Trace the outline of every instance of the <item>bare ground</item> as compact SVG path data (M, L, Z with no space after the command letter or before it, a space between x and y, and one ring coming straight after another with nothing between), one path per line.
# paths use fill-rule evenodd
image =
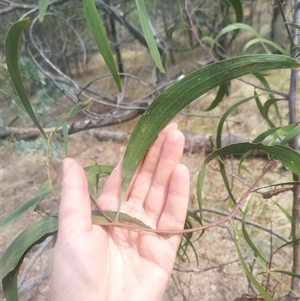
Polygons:
M237 252L231 236L234 229L227 223L226 228L218 227L206 230L204 234L199 240L194 233L194 243L198 258L198 265L191 249L189 250L190 262L178 262L169 283L163 300L201 300L205 301L216 300L231 300L249 291L248 283L238 258ZM5 215L18 205L35 195L42 183L47 180L46 171L45 156L38 154L29 154L17 152L15 143L4 141L1 147L2 206L1 217ZM116 164L124 152L125 145L112 142L99 143L91 132L80 133L70 137L69 146L69 156L76 158L84 166L91 165L96 162L100 164ZM247 219L260 223L279 232L288 239L290 230L286 216L274 205L273 201L278 201L290 213L292 196L291 191L268 200L263 200L260 194L255 194L250 198ZM205 207L228 212L234 207L232 203L227 197L219 172L217 162L213 161L208 167L203 195ZM267 163L261 159L252 159L245 163L251 174L243 171L239 178L242 183L237 180L233 180L233 190L238 200L247 189L247 185L251 185ZM257 230L252 227L246 227L255 243L263 254L269 259L270 252L285 243L279 239L264 231ZM1 233L1 245L2 253L16 235L35 221L41 218L37 213L30 213ZM192 182L191 187L190 208L196 208L195 184L198 172L205 157L201 154L185 154L183 160L190 170ZM23 296L20 300L49 300L49 279L47 278ZM279 269L291 269L291 249L288 247L281 250L272 260L273 264ZM266 175L263 184L270 184L276 182L290 179L291 175L286 171L279 164L274 171ZM27 278L28 279L47 268L51 257L51 246L50 249L37 260ZM61 174L59 160L54 161L51 167L51 175L55 182L59 184ZM237 159L227 161L227 169L237 175ZM43 202L47 210L57 210L51 198ZM253 259L242 246L242 253L249 265ZM240 222L234 222L240 241L245 241L241 235ZM205 213L204 217L213 220L220 219L218 215L210 213ZM38 248L36 246L25 259L24 267ZM276 287L277 295L287 289L280 285ZM289 277L280 277L281 281L289 286ZM276 280L270 280L270 291L274 288ZM182 117L178 117L178 124L185 123ZM267 277L261 276L261 284L265 283ZM256 266L256 273L262 270Z
M234 221L234 228L228 223L220 227L209 228L198 240L198 235L194 233L193 240L198 257L198 264L190 248L188 252L191 262L177 262L171 279L165 293L164 301L174 300L231 301L245 293L251 292L248 282L242 267L231 235L236 229L242 253L249 267L253 264L253 256L248 252L241 230L240 222ZM41 186L47 179L45 155L40 144L21 144L16 141L1 141L1 217L35 195ZM189 117L182 114L176 118L180 128L184 133L200 134L215 133L221 115L235 102L253 94L253 88L234 80L231 96L212 112L203 114L200 110L207 108L214 96L209 94L193 104L186 113L196 113L206 117ZM290 240L290 224L287 218L275 203L275 201L291 213L292 192L286 192L270 199L263 199L261 194L255 193L247 200L248 210L247 219L258 223L276 231L286 238ZM75 158L84 166L97 164L116 164L125 150L125 145L112 142L100 142L93 136L94 130L70 136L69 147L69 156ZM224 134L244 133L254 137L268 128L257 110L253 100L231 114L229 120L225 125ZM213 161L208 165L203 194L205 208L215 209L228 213L233 208L233 204L227 197L218 168L217 161ZM237 170L238 160L230 157L226 162L228 174L238 177L230 177L233 193L238 200L259 175L266 164L266 160L254 158L245 162L245 168L239 176ZM285 242L267 232L247 225L247 230L255 244L268 260L271 253ZM1 253L18 234L41 217L36 213L31 212L1 232ZM191 180L190 209L196 209L196 195L195 191L197 175L205 158L204 154L184 154L183 162L190 168ZM20 301L49 301L49 278L46 278L22 297ZM291 270L291 247L284 247L272 257L272 268ZM266 175L260 186L290 181L292 176L279 164L274 170ZM38 258L25 280L28 280L49 267L51 255L51 246ZM286 292L290 281L289 277L275 274L269 284L269 290L278 296ZM61 174L60 160L54 158L51 167L51 176L55 184L59 186ZM272 80L275 84L274 88L280 90L284 85L287 72L279 71L272 74ZM51 197L44 202L45 209L51 211L58 210ZM125 125L117 126L110 129L131 131L136 120ZM128 86L125 93L133 97L134 93L140 93L134 84ZM216 221L221 216L204 211L204 217ZM39 248L35 247L24 260L24 267ZM265 273L261 273L258 279L261 284L266 285L267 278ZM286 104L279 104L282 115L286 118ZM265 270L256 264L254 270L254 276ZM277 121L275 112L270 111L270 119ZM2 108L4 116L13 108ZM268 95L264 94L261 100L266 101ZM281 283L276 286L277 280Z

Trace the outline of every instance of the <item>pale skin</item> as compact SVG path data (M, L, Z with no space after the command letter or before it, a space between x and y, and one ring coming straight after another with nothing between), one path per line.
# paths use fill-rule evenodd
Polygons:
M152 233L142 232L138 233L109 226L101 226L92 224L91 215L91 205L86 178L82 168L75 160L67 158L63 163L63 189L59 211L59 229L53 255L51 281L51 301L102 301L133 300L154 301L161 300L173 268L177 250L181 239L181 235L174 235L168 238ZM184 142L183 134L177 130L176 123L171 123L162 130L138 170L127 192L121 211L141 220L152 228L160 230L183 230L189 195L189 175L187 167L180 164ZM97 203L103 210L116 210L118 205L120 189L122 180L121 161L107 180Z

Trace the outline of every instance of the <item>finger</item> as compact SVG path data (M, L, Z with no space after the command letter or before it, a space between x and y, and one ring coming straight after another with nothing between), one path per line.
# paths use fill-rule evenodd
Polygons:
M128 190L130 194L130 199L135 201L136 203L139 202L143 207L145 199L147 195L155 174L160 158L161 154L166 138L170 132L177 129L177 123L169 123L159 134L159 136L146 155L140 167L136 173L134 178Z
M66 233L71 236L72 234L77 235L91 230L92 226L91 215L91 208L90 199L86 177L83 168L73 159L67 158L63 160L63 178L62 183L63 187L59 209L59 233L65 234Z
M170 178L170 183L166 203L162 213L158 222L157 229L166 230L181 230L184 228L184 224L188 205L189 195L189 172L187 167L182 164L178 164L174 169L172 174ZM180 241L180 236L174 236L170 238L173 243L175 248L177 248Z
M166 201L169 187L170 179L174 169L178 164L182 158L184 142L184 138L183 133L177 130L174 130L169 132L164 143L160 158L155 173L151 186L147 195L146 200L144 206L146 214L152 219L155 225L160 217Z
M138 199L144 200L145 197L152 180L164 141L168 132L172 130L177 128L177 124L173 122L167 125L159 134L157 139L152 146L146 155L144 160L138 168L128 188L125 197L126 200L130 196L131 198L132 190L132 186L138 187ZM119 200L120 192L120 188L123 180L122 171L122 161L120 161L108 179L104 187L98 200L98 204L104 209L116 210Z
M122 161L121 159L110 175L101 192L101 194L98 199L97 202L101 209L110 210L115 210L117 209L120 193L120 188L123 180L122 169Z

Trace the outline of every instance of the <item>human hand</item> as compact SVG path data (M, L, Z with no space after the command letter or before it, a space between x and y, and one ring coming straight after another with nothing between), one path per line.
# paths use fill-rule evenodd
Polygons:
M96 301L107 300L130 301L134 300L155 301L161 299L171 273L180 241L182 235L176 235L166 238L156 234L143 232L138 233L109 226L102 227L92 224L91 213L91 205L86 178L82 168L74 159L65 159L63 165L63 189L59 211L59 227L57 241L53 251L51 282L51 301ZM180 164L184 142L183 134L177 130L176 123L171 123L165 129L161 131L156 141L148 152L137 172L127 192L121 211L139 219L152 228L163 230L179 230L183 229L187 207L189 191L189 175L186 166ZM107 181L97 202L100 207L105 210L117 210L122 180L121 162L119 162Z

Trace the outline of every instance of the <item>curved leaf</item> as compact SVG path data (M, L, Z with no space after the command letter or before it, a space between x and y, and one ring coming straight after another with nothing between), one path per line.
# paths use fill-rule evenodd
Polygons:
M50 189L50 182L46 181L41 188L36 196L25 202L20 206L1 219L0 225L0 229L4 228L13 222L27 212L36 208L43 199L52 193Z
M69 120L69 119L77 114L83 110L90 104L92 99L90 98L82 102L79 102L70 109L67 114L64 115L64 116L59 122L57 126L58 127L62 126L63 123Z
M264 299L266 301L274 301L274 300L259 283L252 274L248 268L246 263L244 259L240 249L237 241L238 239L236 233L235 233L234 237L234 241L238 254L240 261L245 272L248 278L252 284L255 288L260 294Z
M152 57L158 69L163 73L165 73L165 72L157 46L156 42L154 38L146 8L144 1L145 0L136 0L136 5L142 30L144 34L149 49Z
M230 114L240 106L252 99L255 97L253 96L242 100L235 104L230 107L222 116L218 125L216 137L216 148L221 148L221 143L223 126L226 120L229 115ZM234 203L236 203L236 201L232 193L232 190L229 183L224 165L221 160L219 162L220 172L227 191L229 196Z
M100 52L117 85L119 91L122 91L122 87L118 72L116 67L109 43L106 35L105 30L98 13L94 0L84 0L83 3L85 16L89 27L92 33L97 45Z
M268 44L273 47L273 48L277 50L284 55L289 55L289 53L284 49L277 44L272 41L269 40L264 38L258 37L260 38L256 38L252 39L245 44L241 52L241 54L245 54L248 49L249 48L253 45L259 43L262 45L267 44ZM267 53L271 54L272 52L268 49ZM265 50L267 49L266 47Z
M95 200L98 198L98 188L99 174L105 173L109 174L113 171L114 167L115 166L109 165L96 165L98 164L92 166L88 166L84 168L87 172L87 178L88 182L89 190Z
M277 102L282 101L288 101L285 99L279 99L273 98L275 99L269 99L265 102L263 106L263 110L262 112L264 117L266 121L270 120L269 115L268 117L269 110L273 105L274 107L274 108L276 112L276 115L278 118L281 126L282 122L281 121L281 115L279 111L278 110ZM272 121L271 123L273 124Z
M265 139L271 135L272 135L282 128L287 128L291 130L291 132L282 140L280 144L284 145L288 142L291 137L294 137L294 129L300 126L298 125L292 124L294 125L290 125L283 127L273 127L264 132L263 132L255 138L252 142L253 143L260 143L264 141ZM244 153L241 158L239 164L239 168L238 166L239 173L242 166L242 164L247 157L251 154L251 151L247 151L249 152Z
M19 21L15 23L9 28L5 41L5 48L7 67L11 77L12 81L24 108L36 126L47 139L47 136L39 122L32 107L26 91L21 77L19 68L18 59L18 52L20 40L22 34L24 30L32 21L28 18Z
M229 1L235 12L236 18L236 23L243 23L243 8L241 3L240 0L229 0ZM239 33L239 29L237 29L234 34L230 41L231 42L233 41L238 34Z
M248 206L247 206L243 214L242 223L242 230L243 236L245 240L249 246L251 248L253 252L255 257L259 257L266 265L268 262L260 252L255 245L252 240L250 235L248 233L246 229L246 225L245 220L246 222L246 217L248 210Z
M159 132L162 129L186 106L194 100L208 91L233 79L241 76L265 70L287 68L295 68L299 67L299 63L292 58L280 55L250 55L223 60L204 67L190 74L166 90L157 97L143 114L133 131L128 144L124 157L122 169L124 178L121 190L121 202L122 202L124 194L132 178L134 173L146 152L156 139Z
M47 217L32 225L23 231L9 246L5 251L0 259L0 267L1 265L0 274L2 279L16 268L20 260L24 254L26 254L31 247L39 243L47 237L53 234L57 231L58 227L58 221L57 217Z
M260 39L261 38L259 34L252 26L242 23L233 23L223 28L218 34L215 39L216 41L220 39L220 37L231 31L237 32L235 31L240 30L242 30L240 29L246 30L253 34L256 38ZM268 48L266 46L262 40L261 43L261 44L264 50L267 54L270 54L270 52Z
M219 88L219 89L216 96L214 100L208 108L203 111L210 111L212 110L219 105L219 104L223 99L225 95L227 90L227 86L226 84L222 84Z
M25 107L24 107L22 102L19 96L10 92L10 91L0 89L1 92L11 97L16 103L18 105L24 110L25 113L26 111Z
M202 188L204 183L206 166L213 159L219 156L233 155L238 154L243 154L249 151L263 151L271 156L276 158L281 161L282 164L289 169L295 174L300 175L300 157L298 152L294 150L289 147L281 145L268 146L260 143L256 144L248 142L238 143L232 144L216 150L209 155L207 157L204 162L198 175L197 184L197 192L198 204L201 215L202 213Z

